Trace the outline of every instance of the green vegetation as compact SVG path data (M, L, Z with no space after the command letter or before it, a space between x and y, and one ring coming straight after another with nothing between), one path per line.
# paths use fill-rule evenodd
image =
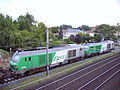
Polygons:
M0 14L0 48L8 51L11 47L13 52L14 51L19 48L32 48L36 47L45 46L46 36L45 31L47 28L43 22L39 22L33 18L35 17L27 12L26 15L21 15L15 20L13 20L11 16L7 15L5 16L2 14ZM66 41L68 44L73 43L84 43L100 41L104 38L104 40L112 40L116 41L117 39L117 38L114 34L118 31L120 30L120 26L112 26L104 24L102 24L98 26L96 32L95 30L96 35L93 37L89 36L88 34L84 34L80 33L73 37L73 34L69 39L63 40ZM50 41L54 44L49 44L52 46L58 45L60 43L58 43L62 38L63 35L62 30L63 29L75 29L70 25L61 25L58 27L50 27L47 29L51 32L50 37ZM82 31L86 31L90 30L90 27L88 25L83 25L79 27L76 29L84 30ZM56 36L56 40L53 36L53 35ZM56 42L57 40L58 42Z
M0 55L9 55L9 53L7 51L0 49Z
M77 28L84 31L87 31L91 29L88 25L83 25Z
M108 25L106 24L102 24L100 25L99 25L95 31L96 34L98 34L100 34L98 36L96 35L96 36L95 40L97 38L97 41L101 40L102 39L107 40L111 40L116 41L117 40L117 36L116 38L115 34L117 30L117 27ZM99 40L98 38L96 37L99 37Z
M39 42L44 42L45 40L44 35L45 37L45 33L44 33L46 29L45 24L41 22L39 23L37 23L39 25L36 25L36 22L34 19L34 17L28 13L27 14L23 16L24 15L19 16L17 20L13 20L12 17L8 16L9 15L3 16L5 15L0 14L0 48L2 48L8 50L9 50L10 46L13 49L20 48L33 47L43 45Z
M79 44L82 43L80 44L84 43L88 43L92 41L93 37L92 38L89 34L79 33L75 35L72 35L70 36L68 42L69 40L75 43Z

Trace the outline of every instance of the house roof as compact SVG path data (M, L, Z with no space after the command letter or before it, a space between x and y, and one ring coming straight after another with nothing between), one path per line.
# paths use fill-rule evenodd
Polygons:
M91 27L91 29L85 32L90 33L94 33L95 29L96 31L97 26L95 27Z
M81 30L77 29L64 29L63 32L72 33L76 33L83 32Z

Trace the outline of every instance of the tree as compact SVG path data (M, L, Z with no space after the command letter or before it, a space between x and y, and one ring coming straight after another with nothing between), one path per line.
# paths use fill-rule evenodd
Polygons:
M72 26L70 25L66 25L62 24L64 25L60 25L60 30L65 29L72 29Z
M81 42L83 43L87 43L91 41L92 39L92 38L89 34L79 33L79 34L81 37Z
M24 15L19 16L17 20L18 20L19 28L19 30L25 30L32 31L31 27L34 26L35 22L36 22L33 16L28 13L27 12L25 16L22 16Z
M62 40L63 38L63 32L60 28L59 35L59 39Z
M4 15L0 14L0 34L1 32L0 39L0 45L3 46L12 45L16 43L14 42L18 40L15 40L20 38L16 38L17 36L18 25L13 22L12 18L8 15L6 15L6 18Z
M36 42L35 46L43 46L44 43L46 38L45 30L46 30L45 24L42 22L38 23L38 26L37 27L33 27L33 31L34 35L33 38L34 42Z
M77 28L84 31L90 30L90 27L87 25L83 25Z
M49 30L53 33L58 33L58 27L50 27Z
M46 28L44 23L42 22L38 23L38 26L34 24L36 23L33 16L28 13L24 16L23 15L19 16L18 20L13 20L9 15L3 16L5 15L0 14L0 46L3 47L3 46L7 47L3 49L9 49L11 47L15 49L18 48L23 48L32 47L32 48L37 46L41 46L45 45L45 41L46 37L45 32Z
M103 39L102 38L101 34L95 34L94 36L94 40L92 41L99 42Z
M32 42L34 38L32 37L34 37L34 33L32 32L30 32L26 30L24 30L20 31L20 33L22 38L22 42L20 43L23 43Z
M76 43L72 41L68 38L69 39L64 39L64 40L67 44L71 44Z
M72 35L69 37L71 41L74 41L76 43L87 43L93 40L92 39L92 38L89 34L79 33L78 34L74 35L76 36Z
M82 42L82 38L78 33L75 38L75 42L79 44L80 43Z
M116 30L117 37L120 38L120 23L117 23Z
M99 25L95 31L95 33L100 34L103 39L104 37L104 40L113 40L116 39L112 37L117 37L115 35L116 31L114 26L112 26L105 24L101 24L100 27Z
M75 36L74 35L70 35L69 39L74 42L75 40Z

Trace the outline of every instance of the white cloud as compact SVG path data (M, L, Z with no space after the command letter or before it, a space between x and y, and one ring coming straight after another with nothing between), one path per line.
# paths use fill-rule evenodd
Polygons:
M0 7L1 13L6 14L10 14L8 15L13 16L14 19L18 17L20 15L25 15L27 11L28 12L34 16L39 22L41 21L46 22L48 26L55 26L63 24L69 24L73 26L79 26L83 24L89 25L92 26L104 23L111 24L115 24L120 21L120 15L119 8L120 10L120 5L118 1L119 0L7 0L5 1L0 1Z

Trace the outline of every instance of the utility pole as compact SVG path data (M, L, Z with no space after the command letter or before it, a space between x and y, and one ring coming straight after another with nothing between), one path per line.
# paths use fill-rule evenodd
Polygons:
M47 28L46 33L46 64L47 68L46 75L49 76L49 50L48 52L49 48L49 32Z
M117 45L120 45L119 42L120 44L120 37L119 39L120 33L120 23L117 23L117 36L118 40L117 41Z
M10 48L10 59L12 55L12 48Z
M103 42L105 38L104 38L103 34L99 34L102 36L102 40Z

